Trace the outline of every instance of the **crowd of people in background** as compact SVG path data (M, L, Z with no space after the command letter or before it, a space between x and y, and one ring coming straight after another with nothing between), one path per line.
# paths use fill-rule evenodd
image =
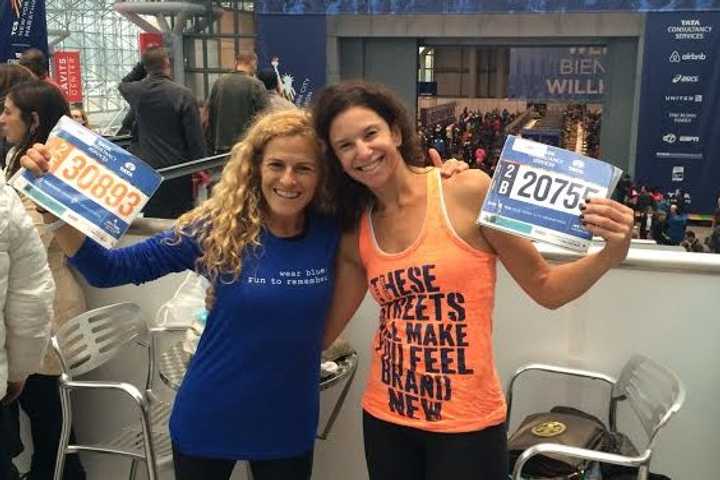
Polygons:
M435 148L442 158L454 157L463 160L472 168L481 169L492 177L507 134L507 126L515 120L517 113L511 113L506 109L501 110L496 109L486 112L469 110L466 106L457 119L431 125L419 126L420 141L424 152L429 148Z
M600 158L600 137L601 121L602 115L600 111L592 111L588 109L586 105L578 104L568 104L562 112L563 120L563 136L562 143L564 148L576 151L577 134L582 134L582 144L580 153L593 158Z
M420 139L423 149L435 148L442 158L455 158L463 160L472 168L480 169L492 177L508 134L519 135L526 122L515 122L521 114L509 112L506 108L487 111L471 110L465 107L459 116L440 122L424 125L418 125ZM585 105L567 104L560 115L563 117L560 147L576 151L577 134L583 135L581 153L594 158L599 158L601 113L589 110ZM527 120L539 120L545 117L547 110L545 104L532 104L527 107L532 110Z
M718 194L717 208L712 217L710 233L702 241L698 238L696 232L687 229L689 218L688 210L692 202L690 194L679 188L674 191L663 193L658 187L635 183L628 174L624 174L617 186L613 194L614 199L631 207L635 212L638 238L643 239L650 239L661 245L681 245L689 252L710 253L720 253L720 194Z

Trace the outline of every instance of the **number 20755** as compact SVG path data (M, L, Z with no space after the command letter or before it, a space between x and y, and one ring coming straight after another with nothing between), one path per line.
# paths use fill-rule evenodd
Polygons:
M513 163L507 163L501 173L497 193L515 200L533 204L572 214L578 214L580 202L589 197L604 196L607 190L601 186L555 172L551 172Z

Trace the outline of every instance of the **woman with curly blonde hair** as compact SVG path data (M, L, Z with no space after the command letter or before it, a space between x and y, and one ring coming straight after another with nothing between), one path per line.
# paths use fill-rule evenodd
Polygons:
M228 479L237 460L249 460L254 479L308 480L311 476L314 438L317 426L321 341L334 278L334 261L340 235L338 224L330 214L331 197L319 159L320 151L308 114L298 109L267 114L249 128L243 141L236 144L211 199L179 218L173 229L126 248L106 250L67 225L57 230L56 236L73 263L92 285L103 287L150 281L172 272L194 269L208 278L215 288L215 303L208 316L206 327L176 398L170 424L176 479ZM36 145L22 160L24 166L37 174L47 171L49 154L44 146Z

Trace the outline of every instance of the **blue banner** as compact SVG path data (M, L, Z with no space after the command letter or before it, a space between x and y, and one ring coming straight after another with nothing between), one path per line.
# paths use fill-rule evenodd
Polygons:
M602 103L605 92L605 80L607 71L606 48L601 46L583 46L585 47L511 48L508 93L509 98L533 100L562 100Z
M12 62L18 59L22 52L31 47L40 49L47 57L48 51L47 29L45 7L45 0L0 0L0 63Z
M273 68L280 79L283 95L299 106L308 106L314 93L326 84L326 19L324 15L295 16L281 15L256 15L256 43L259 69Z
M710 213L715 209L715 196L720 190L720 135L717 128L717 116L720 111L720 62L716 61L720 53L720 12L700 13L668 13L647 15L646 25L637 153L635 176L638 182L658 187L666 193L679 188L691 194L692 202L688 207L691 212Z
M448 14L501 13L540 13L565 12L645 11L720 10L720 0L255 0L255 12L261 14L356 14L366 15L381 14Z

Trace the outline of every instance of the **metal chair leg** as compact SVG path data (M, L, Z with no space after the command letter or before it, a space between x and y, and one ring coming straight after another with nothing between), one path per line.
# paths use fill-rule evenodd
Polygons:
M53 480L62 480L65 461L66 449L69 444L72 420L72 413L69 408L69 391L59 385L59 391L61 402L62 418L63 420L61 429L61 433L59 441Z
M138 460L133 458L131 462L131 465L129 473L129 480L135 480L137 473L137 466Z
M149 413L149 406L146 405L141 408L141 424L145 456L145 460L147 471L147 480L157 480L157 465L150 424Z

